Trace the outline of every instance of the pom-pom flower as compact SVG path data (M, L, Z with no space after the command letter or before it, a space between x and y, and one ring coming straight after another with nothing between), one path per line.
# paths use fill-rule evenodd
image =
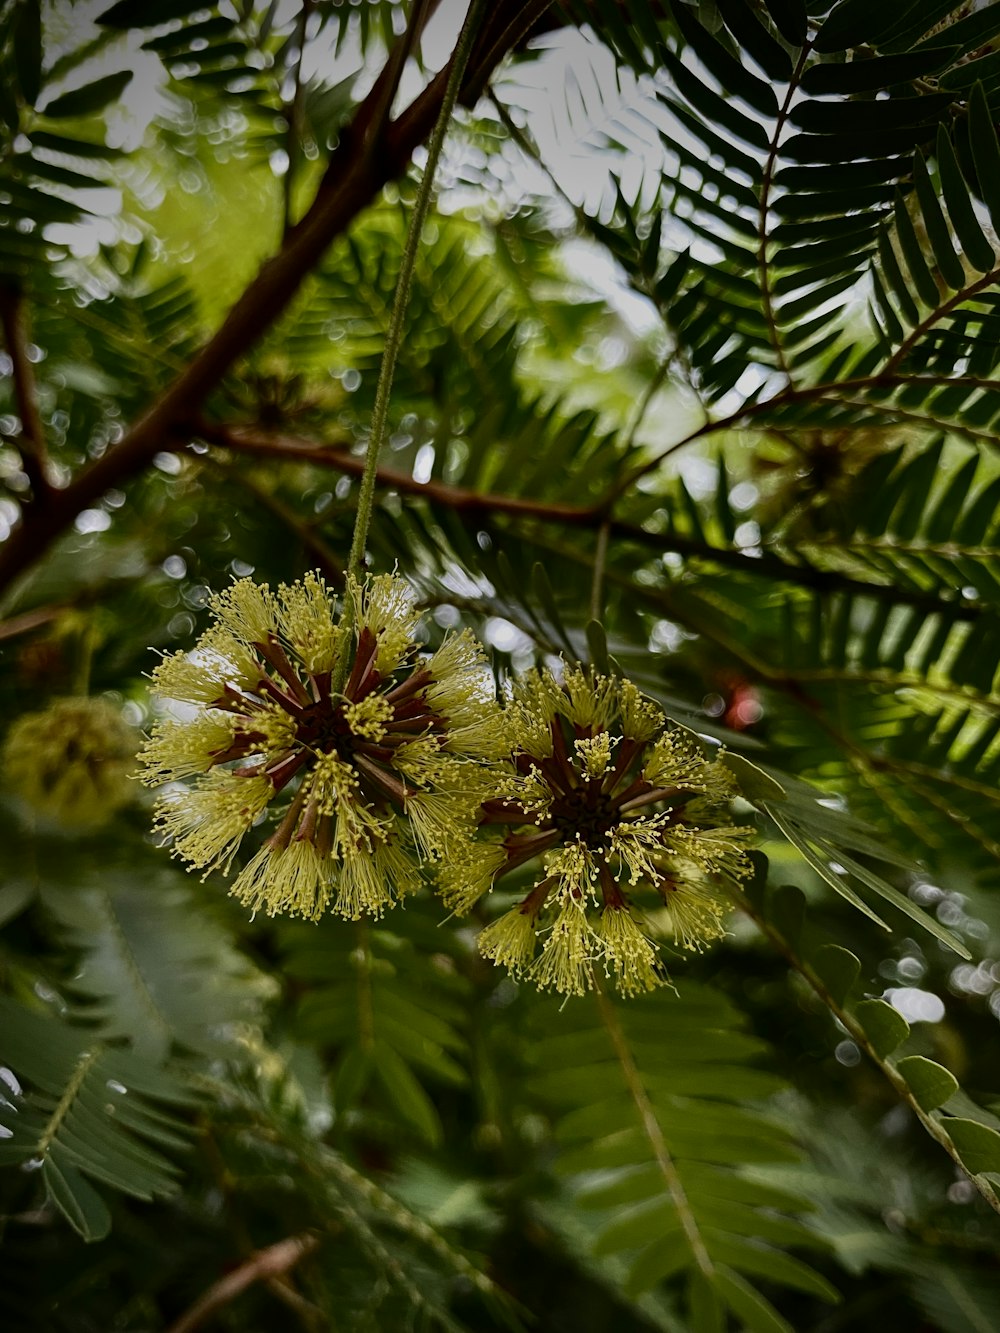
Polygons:
M190 719L158 723L141 756L147 785L168 784L157 803L158 829L173 841L173 852L199 870L228 872L245 834L265 811L280 801L279 825L243 867L232 885L232 893L252 909L318 917L328 905L350 919L374 915L421 886L420 862L464 858L484 792L484 763L505 752L503 721L479 645L466 631L450 637L430 656L420 656L413 640L419 617L405 582L387 574L347 584L353 613L348 629L321 577L311 573L299 582L272 590L245 578L210 600L216 621L191 651L166 657L152 675L155 693L190 706Z
M94 829L105 823L133 794L128 778L140 737L137 731L124 722L120 710L103 698L77 697L54 700L44 711L23 715L12 725L4 743L0 762L8 789L35 813L69 829Z
M594 987L601 971L627 996L650 990L666 981L656 945L635 916L634 898L644 891L677 944L695 950L722 933L728 901L718 881L739 882L751 869L744 849L754 831L731 825L727 808L736 789L724 766L707 761L696 737L669 722L630 682L570 667L560 684L550 672L529 672L514 685L505 712L512 745L512 770L481 810L483 823L511 826L508 837L483 843L478 877L461 863L442 866L439 877L445 901L459 911L467 910L495 877L539 857L545 870L521 903L483 929L478 942L482 954L542 987L577 996Z

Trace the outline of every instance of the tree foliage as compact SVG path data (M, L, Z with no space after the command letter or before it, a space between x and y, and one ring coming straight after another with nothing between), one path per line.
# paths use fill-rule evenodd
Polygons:
M1000 1092L993 1055L1000 1009L1000 468L1000 4L925 0L882 6L851 0L506 0L480 7L450 117L447 75L466 7L407 0L120 0L109 7L0 0L0 843L0 1323L69 1333L98 1328L626 1328L719 1333L914 1327L961 1333L996 1326ZM517 700L573 664L634 683L713 773L755 841L751 872L712 881L727 933L697 952L667 910L658 939L657 989L624 999L608 985L558 1001L496 969L475 938L534 891L539 863L518 865L464 915L441 906L428 855L424 888L377 919L249 917L208 855L191 876L150 831L151 798L122 769L160 715L148 681L160 655L212 651L206 632L233 578L287 586L314 570L345 599L367 448L386 410L365 564L410 588L431 653L462 627L482 641L500 697ZM393 333L412 217L431 189L434 209L419 234L400 342ZM436 126L448 128L440 167L425 152ZM390 396L381 377L387 346L398 353Z

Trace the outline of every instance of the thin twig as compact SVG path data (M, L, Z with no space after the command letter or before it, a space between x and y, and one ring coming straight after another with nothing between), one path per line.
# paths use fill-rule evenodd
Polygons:
M18 637L59 619L74 604L68 603L59 603L38 607L0 622L0 642Z
M44 427L39 410L34 374L29 356L22 293L11 288L0 287L0 315L6 348L12 364L12 373L16 400L21 423L21 430L18 442L23 469L29 480L34 500L38 503L44 503L50 495L51 487L46 475L46 461L47 453Z
M257 1252L238 1267L217 1281L168 1329L166 1333L189 1333L203 1325L210 1316L233 1301L256 1282L270 1280L287 1273L306 1256L315 1251L319 1244L319 1239L309 1233L287 1238Z
M882 1072L900 1098L905 1102L927 1132L939 1144L994 1211L1000 1213L1000 1199L988 1182L968 1169L947 1132L946 1124L922 1108L911 1088L892 1060L879 1054L860 1022L836 1000L814 969L804 960L800 958L762 914L755 910L744 897L733 898L739 907L758 927L794 971L802 977L856 1044Z

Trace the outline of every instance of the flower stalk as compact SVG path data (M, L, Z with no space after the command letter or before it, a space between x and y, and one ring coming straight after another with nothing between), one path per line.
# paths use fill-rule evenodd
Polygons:
M361 480L347 573L360 580L364 566L364 555L372 516L379 458L386 435L390 397L418 251L431 200L433 183L447 131L477 28L485 6L485 0L471 0L451 61L442 103L428 144L427 157L408 224L376 389L371 427L365 455L365 465ZM336 664L334 687L339 689L346 671L346 660ZM351 628L353 611L349 605L345 627Z

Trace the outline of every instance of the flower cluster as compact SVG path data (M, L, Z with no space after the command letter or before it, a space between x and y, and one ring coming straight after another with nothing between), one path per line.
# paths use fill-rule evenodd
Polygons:
M329 907L350 919L374 915L418 889L429 867L449 909L466 913L506 873L537 860L542 870L522 902L481 931L481 953L541 987L578 995L595 986L601 971L627 996L649 990L666 980L654 937L665 932L689 950L723 934L731 886L747 875L750 828L733 827L727 811L736 788L725 766L707 760L695 736L672 723L629 681L578 668L527 672L498 704L480 646L467 630L447 638L434 653L420 653L414 641L419 617L405 583L391 575L349 581L342 613L321 578L313 574L276 590L243 579L211 600L214 623L191 651L166 657L153 674L156 693L184 707L185 718L158 722L141 755L145 783L163 787L157 804L158 826L180 857L202 872L229 871L246 833L274 808L276 826L237 873L231 891L250 908L317 918Z
M128 778L139 739L138 733L123 720L120 709L101 697L72 697L54 700L45 710L23 715L12 726L4 742L0 763L8 786L32 811L69 829L94 829L105 823L133 794Z
M634 897L644 890L677 943L692 950L721 935L729 901L718 881L739 882L751 869L744 850L753 830L731 825L726 810L736 790L724 766L708 761L692 734L674 725L628 681L569 667L560 683L550 672L529 672L514 685L505 712L512 749L511 771L495 780L495 795L483 803L482 822L509 826L508 837L486 841L483 860L500 874L539 857L545 870L520 904L481 931L481 953L540 986L573 995L594 987L600 968L626 996L649 990L665 981L656 945L635 915ZM459 863L440 868L444 900L458 911L467 910L483 890Z
M231 892L252 909L317 917L328 907L349 918L375 915L421 886L421 862L462 861L476 828L489 763L505 753L503 723L480 648L468 631L451 636L430 656L420 656L414 641L419 616L404 581L389 575L348 582L351 616L344 620L322 578L312 574L274 591L244 578L210 601L216 622L190 651L166 657L152 675L156 694L189 706L187 720L159 722L142 753L145 783L165 786L158 800L158 829L172 840L174 853L199 870L228 872L246 832L277 802L280 806L277 827L237 874Z

